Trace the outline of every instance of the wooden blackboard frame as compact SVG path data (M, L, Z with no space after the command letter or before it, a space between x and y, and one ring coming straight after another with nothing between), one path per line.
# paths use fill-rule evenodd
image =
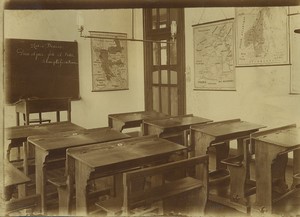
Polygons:
M12 104L21 99L30 98L70 98L74 100L80 99L79 92L78 42L74 41L58 41L44 40L22 39L5 39L5 75L5 80L5 100L7 104Z

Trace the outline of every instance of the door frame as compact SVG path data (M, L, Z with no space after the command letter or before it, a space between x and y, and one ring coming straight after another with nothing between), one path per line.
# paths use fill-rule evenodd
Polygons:
M180 10L178 19L177 28L176 41L177 39L177 54L178 76L178 115L186 114L186 87L185 64L185 23L184 8L176 8ZM152 82L151 84L152 78L150 74L148 68L152 63L152 59L153 51L150 49L152 44L148 43L144 43L144 81L145 111L152 110L153 106L152 101L152 91L149 90L152 88ZM152 16L150 12L152 8L143 8L143 36L144 40L150 39L147 36L148 34L147 30L151 28L151 19L146 19Z

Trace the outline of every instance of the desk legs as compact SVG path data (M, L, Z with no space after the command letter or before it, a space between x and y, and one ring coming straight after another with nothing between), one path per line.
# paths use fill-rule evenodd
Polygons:
M271 213L272 211L272 164L273 162L281 151L284 151L284 149L278 146L274 146L268 143L262 142L260 141L256 141L255 144L256 167L256 201L255 206L260 212L264 212Z
M61 194L59 200L59 214L62 215L70 215L71 213L72 204L70 204L74 201L72 201L74 193L75 175L75 160L67 154L66 157L66 163L65 176L67 177L66 186L67 184L66 188L59 192Z
M237 139L237 156L243 156L242 163L242 165L238 166L227 165L230 172L230 200L245 205L247 205L245 197L246 197L246 186L247 182L250 182L250 175L249 160L248 158L250 157L249 150L249 140L241 138Z
M224 142L223 144L219 144L215 146L214 146L216 150L216 170L224 169L228 168L226 167L228 166L220 162L223 160L227 158L228 158L229 152L229 142Z
M8 145L6 154L6 158L10 163L11 159L10 157L10 153L12 149L13 148L18 148L17 159L18 160L20 160L21 159L20 148L24 143L26 140L25 141L22 139L12 139L10 143Z
M46 173L46 164L45 166L46 157L47 157L49 153L38 148L36 148L35 151L35 161L36 167L35 165L36 179L36 193L41 195L41 209L42 213L45 213L46 211L46 180L47 182Z
M16 126L20 126L20 121L19 112L16 112Z
M294 150L293 155L293 175L300 174L300 149L296 149L298 150ZM295 179L294 177L293 182L293 187L297 186L295 185L300 185L300 181L299 179Z
M87 202L87 190L86 192L88 182L90 175L93 170L89 167L85 165L81 164L81 162L77 161L75 163L75 177L76 183L75 181L76 191L76 215L80 215L84 216L87 215L88 211Z
M208 166L209 162L208 157L205 164L200 164L196 166L196 178L203 181L203 186L200 191L198 195L200 197L196 198L198 199L197 203L200 210L196 213L198 216L199 212L200 212L203 216L205 212L205 208L207 203L209 191L208 192L209 178L208 176L209 172Z
M214 137L207 135L201 132L199 132L191 131L191 152L191 157L204 155L207 154L208 148L213 140L214 140Z
M23 164L24 172L27 176L29 172L28 171L28 160L29 156L28 149L28 142L24 142L23 145L23 149L24 155Z
M108 121L110 129L111 128L117 131L122 132L123 129L125 125L125 123L118 120L109 118Z
M215 139L216 138L201 132L197 132L191 131L191 156L199 156L207 154L208 149L211 145L211 144ZM214 146L216 150L216 170L225 169L228 167L220 162L222 160L228 157L229 151L229 142L225 142L221 144L219 144Z
M24 143L23 141L23 166L24 174L27 175L28 175L29 171L28 173L28 157L29 159L28 152L28 144L26 140ZM23 184L18 187L19 196L24 197L27 195L26 186L26 184Z

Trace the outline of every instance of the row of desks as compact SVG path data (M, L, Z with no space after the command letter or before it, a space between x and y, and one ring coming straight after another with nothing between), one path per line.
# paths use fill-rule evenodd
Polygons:
M85 214L87 211L86 186L88 181L92 175L103 176L116 173L129 168L149 163L162 158L166 158L175 152L186 150L186 146L179 145L159 138L155 136L141 137L128 139L128 136L120 132L127 127L137 127L143 123L142 128L144 136L154 134L162 137L175 132L180 132L191 129L190 142L194 155L201 155L206 154L209 147L217 143L217 166L222 167L220 161L228 155L228 141L238 139L238 150L242 147L241 139L247 137L265 126L254 124L237 119L226 121L209 123L211 120L190 115L179 117L174 117L168 118L165 116L150 112L136 112L109 116L109 126L112 128L101 128L86 130L76 125L69 122L64 122L31 126L14 127L6 129L6 138L11 140L12 145L14 142L25 141L28 137L28 143L24 143L25 151L29 143L35 147L36 161L36 191L42 195L42 208L45 208L45 190L46 170L47 160L50 160L60 152L65 156L67 150L67 164L66 173L70 178L70 184L75 182L76 188L76 205L78 214ZM289 146L288 150L293 150L299 148L299 140L292 143L286 140L285 146ZM256 166L262 163L259 159L264 160L258 156ZM272 197L264 200L272 201ZM149 120L152 114L154 120ZM297 167L295 173L300 172ZM118 140L118 141L106 143L113 140ZM261 166L257 166L258 171ZM255 139L259 140L260 136ZM271 187L273 183L269 183Z
M122 168L128 161L132 162L126 167L136 164L136 166L166 157L172 153L177 151L186 149L186 147L154 137L145 137L124 142L133 144L129 146L118 142L116 145L110 144L107 152L101 146L105 147L106 142L128 138L129 136L111 128L84 129L70 122L55 123L31 126L22 126L6 128L6 138L12 142L9 145L9 149L15 145L23 142L24 150L24 168L25 174L28 174L28 151L29 146L33 146L35 151L36 193L41 194L42 211L45 212L46 204L46 185L48 164L54 160L61 157L65 157L66 153L66 149L69 149L68 160L68 165L72 165L72 162L78 162L80 168L85 167L82 165L90 166L95 169L98 165L100 166L112 164L118 168ZM82 181L83 176L75 173L75 166L73 171L68 166L66 171L71 173L66 175L70 177L70 180L80 180L74 183L79 186L87 184L88 176L86 181ZM85 204L84 206L77 205L84 214L86 212L86 197L78 196L77 204ZM82 148L75 149L74 147L83 146L90 145L93 150L92 153L86 150L87 156L82 156ZM141 119L136 121L133 117L130 122L135 123L128 126L134 126L142 121ZM99 148L100 154L97 154L96 148ZM141 117L150 118L148 114ZM165 115L157 115L161 118ZM76 194L81 192L77 189ZM158 145L162 148L157 149ZM136 114L132 115L136 118ZM92 148L91 144L95 144ZM83 170L86 172L91 170ZM87 189L83 187L79 189ZM100 155L104 153L104 156Z
M46 207L45 196L45 188L47 179L46 174L46 168L47 162L60 157L65 158L66 153L66 149L85 145L103 143L111 141L129 138L129 136L120 132L110 129L112 128L104 127L106 128L101 128L64 132L40 136L34 136L28 138L28 143L24 144L33 145L35 149L35 162L36 184L36 192L41 194L41 199L42 207ZM23 166L26 167L27 165Z

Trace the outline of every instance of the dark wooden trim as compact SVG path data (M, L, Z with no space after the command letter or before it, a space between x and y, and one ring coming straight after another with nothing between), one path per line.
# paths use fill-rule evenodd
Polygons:
M184 9L178 9L178 25L180 28L180 32L179 30L176 37L177 56L177 63L174 65L170 65L169 59L167 59L167 64L162 66L160 64L161 59L160 56L160 51L158 54L158 66L152 66L153 57L152 48L144 46L144 59L145 65L144 69L145 73L145 106L146 110L154 108L152 102L153 96L152 89L149 87L155 86L159 87L159 110L162 111L161 94L161 87L168 87L169 105L168 112L171 113L171 106L170 99L171 101L170 87L173 86L178 88L178 115L185 114L186 110L186 95L185 72L185 54L184 21ZM152 24L151 19L151 10L147 9L144 9L144 29L144 39L150 39L161 40L166 39L166 35L169 35L170 28L162 29L159 31L151 31ZM178 73L178 77L177 84L175 85L170 84L170 76L168 76L168 85L161 84L161 70L168 70L168 75L170 74L170 70L176 71ZM152 73L149 73L155 70L159 72L159 80L158 84L152 84ZM168 51L170 51L170 47L168 44L167 47ZM151 66L152 69L146 68ZM170 22L169 18L167 22ZM170 11L167 13L170 14ZM166 30L169 29L169 31Z
M144 101L145 110L148 111L148 110L152 110L152 91L148 91L145 87L149 87L152 80L151 78L150 80L150 76L147 70L147 66L150 65L149 62L148 56L151 55L148 51L152 49L149 49L146 47L153 46L149 43L144 43L144 98L145 96ZM145 18L151 16L147 13L149 13L149 11L145 9L143 11L143 38L146 39L147 39L147 35L148 25L150 25L148 19Z
M160 0L7 0L4 5L4 9L95 9L118 8L166 8L170 7L174 8L185 7L243 7L266 6L291 6L300 5L300 0L230 0L226 1L222 0Z
M178 113L178 115L181 115L186 114L186 78L185 73L186 69L185 68L186 66L185 59L186 58L185 53L185 12L183 8L180 12L178 21L182 23L180 32L183 34L180 34L180 41L181 43L176 46L180 46L181 54L177 53L178 63L180 63L179 69L181 73L177 72L180 74L180 80L184 82L177 83L181 86L179 86L179 91L178 95L179 97L178 101L182 102L182 103L179 108ZM176 49L179 50L179 48Z

